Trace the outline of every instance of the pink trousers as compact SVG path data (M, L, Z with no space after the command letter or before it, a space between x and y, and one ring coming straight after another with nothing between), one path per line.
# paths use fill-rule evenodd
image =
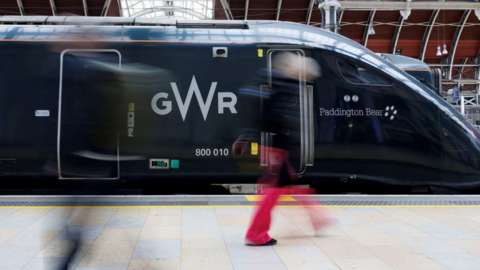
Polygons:
M293 186L287 186L279 188L277 183L279 175L266 175L259 179L258 183L271 185L271 187L264 189L263 195L265 196L263 202L262 200L253 218L245 238L246 243L254 245L261 245L268 242L272 239L268 233L270 228L271 220L271 212L277 201L280 195L291 194L315 194L317 190L310 188L301 188ZM288 172L291 177L295 177L295 171L288 161L288 152L284 150L275 148L271 148L269 150L271 163L275 163L280 164L280 166L276 166L280 171L281 167L281 163L286 162L288 167ZM318 215L314 208L310 207L305 207L315 230L319 229L324 222ZM262 150L268 150L264 146Z

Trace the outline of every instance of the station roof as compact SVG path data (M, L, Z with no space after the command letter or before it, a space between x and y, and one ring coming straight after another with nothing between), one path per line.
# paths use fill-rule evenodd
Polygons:
M480 55L480 22L476 14L480 15L480 4L476 1L425 1L419 0L414 2L406 1L339 1L341 8L338 14L340 27L339 33L365 46L376 53L393 53L397 50L401 50L402 55L420 59L430 64L449 63L451 57L454 63L470 63L472 59L478 59ZM321 28L322 16L318 4L325 1L305 0L286 1L278 0L228 0L215 0L215 19L224 19L275 20L288 21L307 24ZM442 52L444 41L447 47L448 55L437 56L437 46L441 46ZM404 19L399 10L406 10L410 7L410 15ZM369 24L372 24L375 34L368 36Z
M401 54L422 60L429 64L449 63L464 64L475 64L480 55L480 22L477 16L480 16L480 3L476 1L418 1L413 2L405 1L339 1L341 8L338 14L340 25L339 33L365 46L376 53L393 53L401 49ZM2 0L0 4L0 15L36 15L53 16L69 14L78 16L143 17L231 20L279 20L306 24L316 27L321 27L323 17L317 3L325 1L311 0L297 0L293 1L271 0L175 0L171 1L143 0ZM444 41L449 54L437 56L437 45L443 47ZM402 17L400 10L410 10L409 16ZM368 35L369 25L373 26L375 34Z

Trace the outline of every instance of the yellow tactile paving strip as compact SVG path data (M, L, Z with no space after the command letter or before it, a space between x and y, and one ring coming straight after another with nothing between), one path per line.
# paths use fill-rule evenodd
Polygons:
M263 196L251 195L253 196L245 196L245 198L249 201L261 201L263 200ZM286 195L283 195L279 197L278 201L298 201L296 200L290 196Z
M155 206L151 206L145 205L147 206L24 206L0 206L0 209L32 209L55 208L73 209L76 208L117 208L121 209L128 208L250 208L257 207L257 205L202 205L198 206L186 205L171 205ZM440 207L449 208L480 208L480 205L391 205L379 206L357 205L348 206L342 205L277 205L274 207L283 208L301 208L305 207L322 208L369 208L373 207L378 208L436 208Z

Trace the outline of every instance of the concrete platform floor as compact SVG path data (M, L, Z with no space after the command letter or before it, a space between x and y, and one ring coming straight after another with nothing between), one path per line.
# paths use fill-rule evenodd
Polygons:
M299 205L280 205L274 210L271 236L278 240L277 246L253 247L244 245L244 235L255 207L238 205L224 207L216 205L188 206L121 206L59 207L43 206L26 207L4 206L0 208L0 269L44 269L53 270L64 261L78 237L80 245L69 269L86 270L128 270L165 269L248 270L363 269L367 270L384 269L426 270L431 269L480 269L480 205L412 205L371 206L367 205L354 206L336 205L321 206L309 205L330 223L316 237L303 208ZM470 200L480 200L480 196L435 196L431 197L397 196L392 197L378 196L315 196L307 199L350 201L432 201L441 202ZM168 197L171 201L255 201L255 197L234 196L221 198L213 196L195 197ZM166 197L109 197L91 197L83 197L81 201L116 201L161 200ZM2 197L0 201L66 201L74 199L66 197ZM307 198L300 196L285 197L284 201L300 201Z

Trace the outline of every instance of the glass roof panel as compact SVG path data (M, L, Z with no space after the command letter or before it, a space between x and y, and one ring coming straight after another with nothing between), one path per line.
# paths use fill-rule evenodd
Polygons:
M154 17L184 19L193 20L212 19L213 17L213 0L175 0L171 1L151 0L121 0L121 6L124 17L141 17L152 18Z

